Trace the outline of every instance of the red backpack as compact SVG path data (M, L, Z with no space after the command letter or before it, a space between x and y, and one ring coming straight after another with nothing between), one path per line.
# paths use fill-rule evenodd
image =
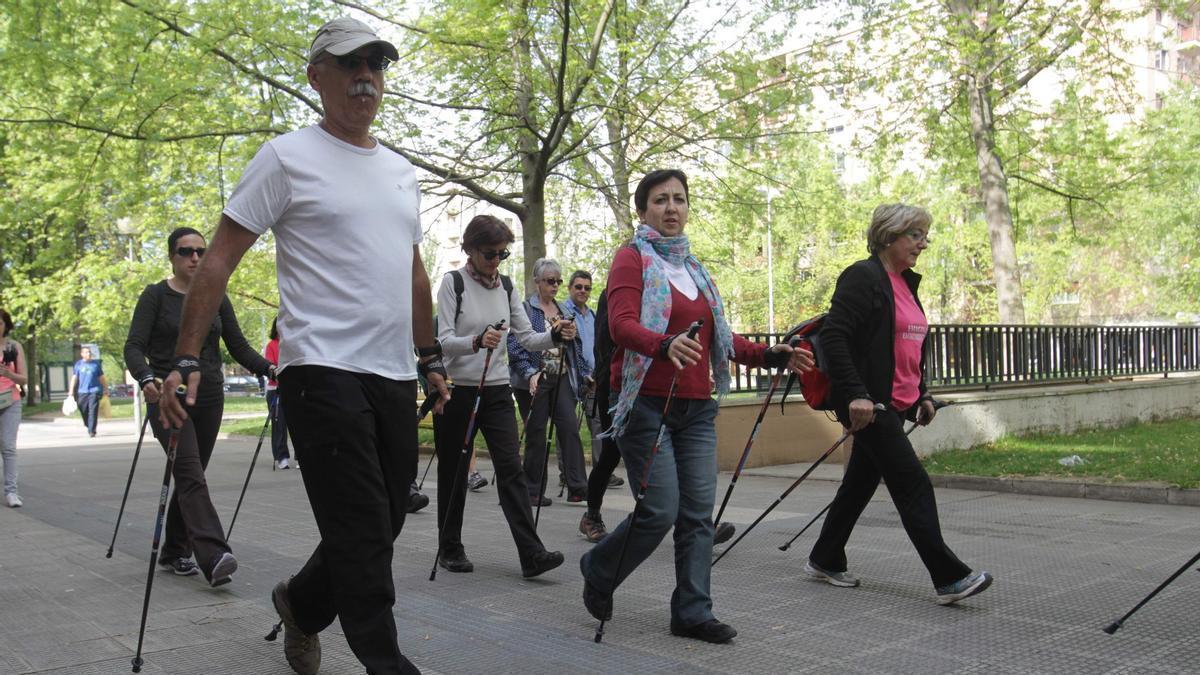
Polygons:
M790 373L785 390L780 402L782 412L784 402L795 384L799 383L802 396L813 410L832 410L833 406L831 393L832 385L825 369L826 365L818 334L827 315L822 313L793 327L784 337L783 342L805 348L813 352L815 367L805 374L798 376L794 373ZM798 344L792 344L795 339Z

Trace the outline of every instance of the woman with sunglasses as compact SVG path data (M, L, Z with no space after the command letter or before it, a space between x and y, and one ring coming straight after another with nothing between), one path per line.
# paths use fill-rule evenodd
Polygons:
M526 420L524 469L530 481L530 501L547 507L552 501L543 494L547 481L545 475L548 424L553 423L568 495L567 503L586 507L587 479L576 411L587 381L591 376L591 367L583 357L581 340L573 337L558 348L544 353L526 349L510 338L508 347L510 359L510 380L522 417ZM524 308L535 331L544 332L560 321L566 321L574 336L577 330L569 310L555 299L563 280L561 268L553 259L538 259L533 266L536 294L526 300ZM563 381L555 380L561 371Z
M214 447L223 412L222 361L218 346L221 339L235 360L256 375L274 377L272 365L250 346L242 333L230 300L225 296L212 323L199 356L202 378L195 405L185 407L188 418L180 430L173 473L176 484L171 497L159 565L185 577L202 571L213 587L228 583L237 566L207 488L204 472ZM172 231L167 240L173 276L145 287L136 305L124 349L125 365L140 385L147 402L147 416L156 438L166 450L170 432L159 423L158 407L161 380L171 371L183 303L206 246L203 236L195 229L182 227Z
M494 467L499 501L516 545L523 577L533 577L560 566L565 558L560 552L546 550L535 529L527 482L519 454L518 435L506 365L505 330L520 344L531 350L549 349L555 342L574 339L573 328L546 334L533 331L517 292L499 272L500 262L510 255L506 247L516 240L510 228L494 216L484 215L474 217L463 232L462 248L469 258L461 269L445 274L437 296L438 338L447 372L454 383L449 403L433 419L438 466L439 565L452 572L469 573L475 568L465 553L461 533L467 486L467 465L462 460L465 433L477 399L476 430L483 435ZM494 328L502 319L507 325L505 329Z
M715 419L718 405L711 395L714 382L719 396L729 391L729 361L757 367L788 367L797 372L812 367L811 353L780 343L769 348L733 333L726 319L722 299L705 266L691 253L686 230L689 207L687 177L681 170L651 171L637 185L634 200L640 222L631 243L616 252L609 272L607 290L608 329L615 344L609 375L612 389L612 424L606 435L615 438L635 496L648 469L648 487L637 507L637 523L631 530L628 517L581 559L585 608L599 621L611 617L613 591L654 550L673 527L676 586L670 601L670 633L712 643L729 642L738 631L714 618L710 586L714 526L712 521L717 475ZM694 339L685 334L696 321L704 322ZM670 410L663 416L669 396Z
M828 314L820 333L832 387L834 409L840 422L854 434L854 445L842 482L803 570L812 577L838 587L857 587L860 581L849 572L845 546L856 522L883 479L909 538L929 573L938 604L951 604L987 589L993 579L987 571L973 571L950 551L942 536L932 484L902 427L906 418L926 426L937 413L926 387L924 349L928 326L917 292L921 276L911 270L929 243L930 214L921 208L903 204L885 204L875 208L867 235L869 257L846 268L837 281ZM877 402L887 407L884 412L875 412Z

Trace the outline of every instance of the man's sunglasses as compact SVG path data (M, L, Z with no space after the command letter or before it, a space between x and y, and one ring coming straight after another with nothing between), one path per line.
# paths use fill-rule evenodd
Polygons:
M370 70L376 72L384 71L391 65L392 61L383 54L374 54L366 56L355 54L349 54L340 56L331 56L331 59L336 62L341 69L352 72L359 70L364 61Z
M590 292L593 286L590 285L576 284L573 286L574 290Z
M506 260L511 256L511 252L507 249L499 251L480 251L480 253L484 258L486 260L490 261L498 258L501 260Z
M206 247L188 247L178 247L176 250L176 255L186 258L191 258L193 254L202 258L206 251Z

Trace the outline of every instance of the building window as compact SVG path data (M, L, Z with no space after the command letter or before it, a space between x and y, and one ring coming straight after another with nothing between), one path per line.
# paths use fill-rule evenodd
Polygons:
M1161 24L1163 19L1163 11L1160 9L1155 9L1155 17L1156 23Z
M1169 54L1167 50L1157 50L1155 57L1155 61L1154 68L1157 70L1169 70Z

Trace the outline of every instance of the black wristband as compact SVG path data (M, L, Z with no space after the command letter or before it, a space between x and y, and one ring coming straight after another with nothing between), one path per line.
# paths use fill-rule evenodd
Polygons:
M197 357L190 355L177 355L173 360L172 370L179 372L182 380L182 384L186 385L188 381L190 374L200 371L200 363Z
M444 379L448 379L448 374L445 368L444 364L439 356L424 362L418 362L418 373L427 379L429 374L434 373L438 374Z
M666 338L660 342L658 352L659 358L667 359L669 354L669 350L671 343L683 333L677 333Z
M443 350L440 342L435 340L434 344L430 346L418 347L416 349L418 357L423 357L441 355Z
M781 351L775 351L769 348L764 354L763 358L764 366L768 368L782 368L786 366L790 360L793 352Z
M154 382L156 378L153 374L148 374L139 380L139 385L142 389L149 383Z

